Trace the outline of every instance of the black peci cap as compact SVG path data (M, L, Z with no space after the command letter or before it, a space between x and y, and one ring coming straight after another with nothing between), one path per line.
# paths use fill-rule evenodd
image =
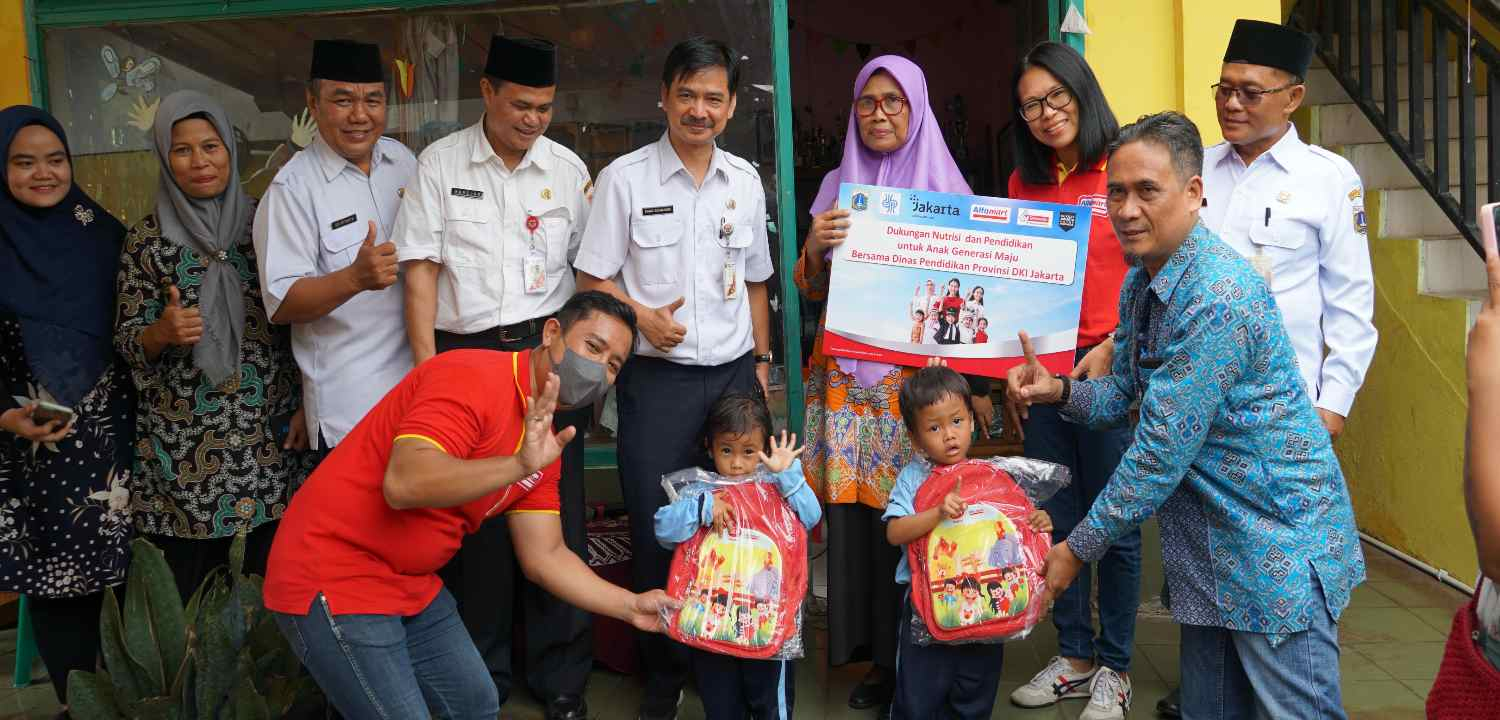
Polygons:
M380 50L378 45L347 40L315 40L310 75L310 79L360 83L374 83L383 82L383 76Z
M557 47L550 41L539 39L513 39L495 35L491 40L484 74L496 79L532 87L546 87L555 86L557 82Z
M1240 63L1264 66L1280 69L1301 78L1305 78L1314 53L1315 41L1312 36L1292 28L1273 23L1247 19L1238 19L1235 25L1223 58L1224 63Z

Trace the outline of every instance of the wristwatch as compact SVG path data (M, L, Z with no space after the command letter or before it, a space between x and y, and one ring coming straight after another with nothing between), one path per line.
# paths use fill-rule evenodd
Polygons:
M1072 380L1070 376L1062 374L1058 374L1054 376L1061 381L1063 386L1060 396L1057 402L1060 404L1066 404L1070 399L1072 387Z
M772 364L773 360L773 356L772 352L768 351L766 353L753 355L753 359L756 364Z

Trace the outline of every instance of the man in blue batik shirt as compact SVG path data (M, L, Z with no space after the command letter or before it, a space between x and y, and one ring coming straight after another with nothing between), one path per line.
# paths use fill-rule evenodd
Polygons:
M1151 115L1122 130L1108 160L1108 208L1113 227L1134 267L1123 284L1112 374L1083 382L1049 374L1036 360L1025 334L1021 334L1028 361L1010 372L1008 385L1018 403L1061 403L1067 420L1095 426L1137 421L1131 447L1082 523L1048 554L1045 571L1051 597L1066 589L1084 563L1098 560L1114 540L1158 512L1173 616L1182 626L1182 707L1186 717L1219 718L1227 711L1255 709L1262 718L1345 718L1340 697L1337 620L1365 571L1348 491L1329 439L1306 392L1275 299L1250 264L1197 221L1202 199L1202 144L1196 127L1179 113Z

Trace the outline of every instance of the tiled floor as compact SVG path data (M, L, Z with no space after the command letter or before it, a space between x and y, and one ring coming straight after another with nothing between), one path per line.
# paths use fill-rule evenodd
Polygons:
M1424 718L1423 701L1437 669L1452 614L1466 599L1460 594L1377 549L1366 546L1370 581L1358 588L1340 626L1342 648L1341 668L1345 705L1354 719L1402 720ZM1152 718L1154 704L1178 678L1177 628L1168 621L1153 615L1149 601L1138 622L1135 643L1137 651L1131 672L1136 696L1130 718ZM848 692L864 672L864 666L826 667L822 631L809 634L809 656L797 665L796 718L856 718L874 720L874 711L852 711L845 706ZM1027 711L1010 706L1005 697L1034 673L1055 653L1056 635L1050 623L1043 624L1026 640L1008 645L1002 674L1001 697L993 713L995 718L1076 718L1084 703L1072 700L1058 707ZM600 670L591 681L587 700L598 720L628 720L634 715L640 691L631 679ZM45 683L18 690L0 687L0 720L50 718L58 710L51 686ZM1148 527L1143 595L1154 598L1161 582L1155 535ZM524 693L505 706L502 718L541 718L540 707ZM14 630L0 633L0 667L8 671L14 664ZM700 720L703 710L690 691L681 713L683 720ZM808 625L822 625L816 617ZM38 664L36 676L45 674Z

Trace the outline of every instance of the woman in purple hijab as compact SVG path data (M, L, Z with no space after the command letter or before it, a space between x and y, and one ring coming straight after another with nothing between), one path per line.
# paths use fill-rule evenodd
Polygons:
M829 658L833 665L869 659L874 665L850 695L850 707L861 709L889 703L894 679L896 644L903 606L901 587L893 581L901 550L887 543L881 517L898 470L914 455L902 422L898 400L899 387L915 370L881 363L828 357L822 353L821 330L811 356L807 385L807 451L803 461L809 480L829 506ZM834 207L841 182L967 194L972 193L950 153L929 102L926 79L919 66L901 56L887 55L871 59L857 75L841 165L825 177L811 209L813 221L794 272L797 285L810 300L826 300L829 280L829 253L844 240L849 211ZM976 398L986 415L993 415L986 383L978 383Z

